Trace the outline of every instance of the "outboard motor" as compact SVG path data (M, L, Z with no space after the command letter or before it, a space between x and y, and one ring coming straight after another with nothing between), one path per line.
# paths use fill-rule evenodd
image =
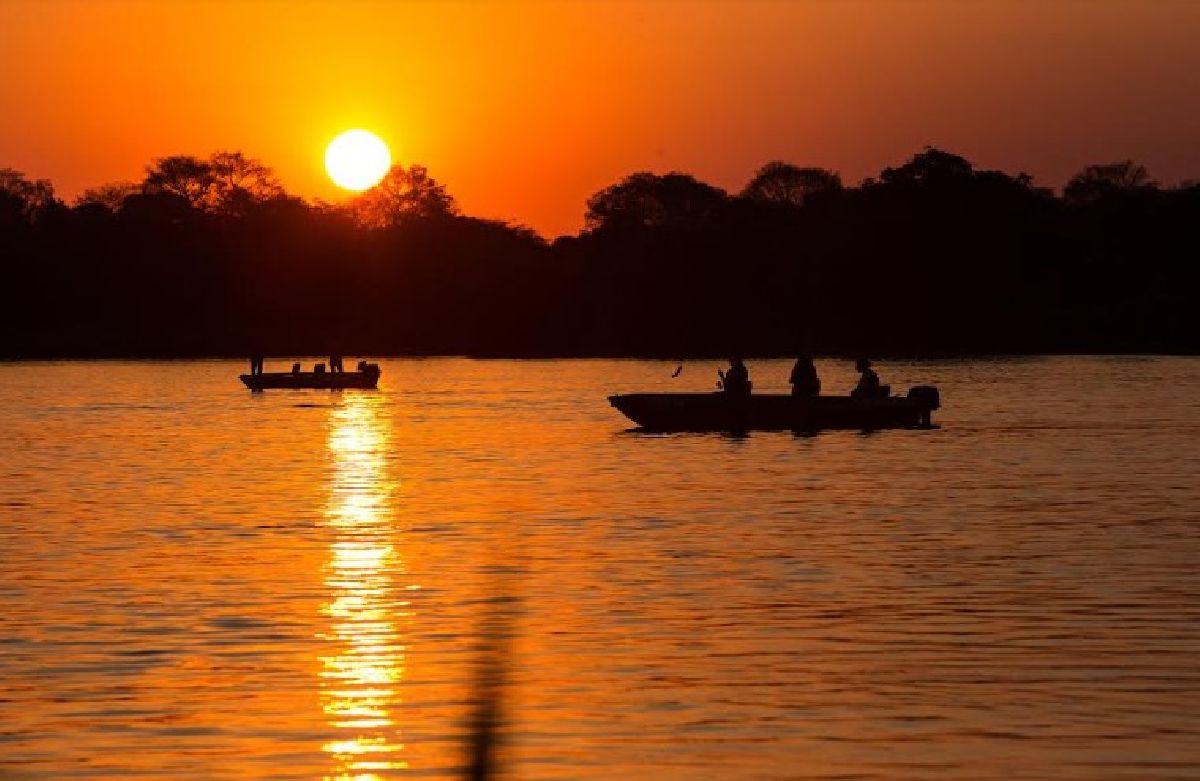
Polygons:
M940 408L940 394L938 390L935 386L925 385L911 387L908 393L908 398L928 406L931 410Z
M919 425L924 428L931 428L933 424L931 418L932 410L940 408L940 393L935 386L924 385L911 387L907 397L919 405Z

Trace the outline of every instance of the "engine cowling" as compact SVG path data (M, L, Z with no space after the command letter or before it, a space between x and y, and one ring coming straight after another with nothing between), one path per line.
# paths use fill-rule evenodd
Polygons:
M908 392L908 398L918 402L930 409L938 409L940 406L940 393L937 387L929 385L913 386Z

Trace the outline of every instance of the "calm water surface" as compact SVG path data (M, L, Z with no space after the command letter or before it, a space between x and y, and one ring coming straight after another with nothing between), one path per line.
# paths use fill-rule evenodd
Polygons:
M451 778L460 774L479 646L497 614L510 616L513 635L503 713L508 778L617 779L1153 779L1200 778L1200 359L1059 358L1029 360L882 364L880 373L897 388L932 381L943 388L942 430L858 433L649 436L633 433L603 397L619 390L709 389L716 363L693 363L671 380L672 363L386 360L380 392L247 392L236 381L240 362L0 364L0 778L13 779ZM756 388L782 385L786 362L751 362ZM852 383L848 365L818 361L828 390Z

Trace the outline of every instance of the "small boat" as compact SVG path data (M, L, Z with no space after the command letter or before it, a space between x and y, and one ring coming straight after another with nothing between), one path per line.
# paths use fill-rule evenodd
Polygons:
M796 397L780 394L731 395L723 392L705 393L635 393L609 396L610 403L643 430L664 432L681 431L716 431L739 432L754 430L816 431L823 429L876 430L890 428L932 428L931 412L940 407L940 394L935 386L915 386L904 396L857 397L847 396Z
M352 389L376 389L381 372L380 367L376 364L361 364L360 370L351 372L302 371L280 372L270 372L240 375L241 380L250 390L259 391L267 389L327 389L331 390Z

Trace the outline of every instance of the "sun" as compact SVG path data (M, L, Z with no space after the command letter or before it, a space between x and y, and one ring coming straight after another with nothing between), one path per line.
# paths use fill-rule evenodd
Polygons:
M387 146L378 136L366 130L354 129L343 132L330 142L325 153L325 165L330 178L339 186L350 191L363 191L377 184L390 169L391 157Z

